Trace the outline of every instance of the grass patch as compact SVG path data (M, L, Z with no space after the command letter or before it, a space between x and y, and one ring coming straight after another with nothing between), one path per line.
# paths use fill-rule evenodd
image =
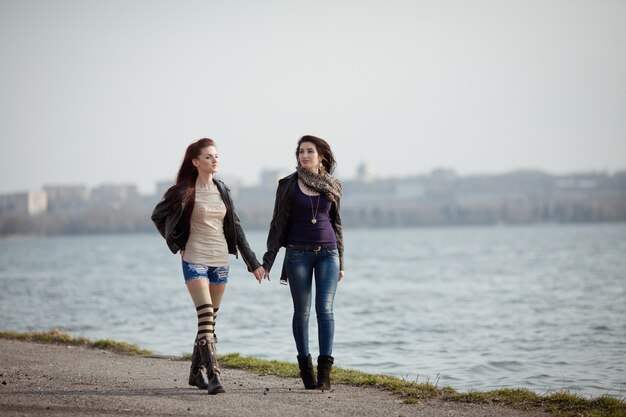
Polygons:
M527 389L517 389L505 388L503 389L484 392L478 391L471 391L464 393L457 394L457 399L462 402L481 403L497 402L515 405L535 405L541 402L541 397L534 392Z
M439 395L440 391L435 385L428 383L423 383L419 384L401 379L393 376L370 374L355 370L345 369L334 367L332 373L332 382L346 384L356 386L372 386L387 389L406 397L418 400L423 399L433 398ZM244 369L264 375L271 375L283 377L292 377L299 378L299 369L297 364L288 362L272 360L265 360L252 357L243 357L236 353L227 354L219 357L220 364L225 367Z
M557 417L626 417L626 405L624 401L608 396L604 396L594 399L586 399L580 396L566 392L558 392L548 395L541 395L527 389L516 389L506 388L490 391L472 391L465 393L460 393L449 387L438 387L436 383L418 383L387 375L370 374L355 370L334 367L332 373L332 382L356 386L370 386L389 390L401 396L403 404L416 404L429 399L438 399L446 401L456 401L478 404L503 404L524 410L537 409L546 410ZM299 378L299 367L294 363L240 356L237 352L220 356L220 364L225 367L244 369L263 375L271 375L283 377L294 377Z
M219 362L221 366L232 368L244 369L262 375L272 375L282 377L299 377L299 370L297 365L292 363L273 360L265 360L253 357L242 357L237 352L225 355L219 355Z
M557 392L543 398L547 410L560 417L573 417L577 416L600 417L626 417L626 405L623 400L607 396L603 396L593 399L587 399L575 394L564 392Z
M370 386L391 391L402 397L402 402L406 404L416 404L429 399L487 404L491 403L503 404L522 409L543 409L558 417L626 417L626 404L623 399L606 396L590 399L564 391L541 395L527 389L515 389L507 388L485 392L475 391L460 393L449 387L437 387L438 378L434 383L429 382L419 383L392 376L372 374L350 369L333 367L332 382L356 386ZM36 342L80 346L107 350L128 355L153 355L152 352L131 344L109 340L91 341L85 338L76 338L61 330L51 330L47 332L30 332L26 333L8 332L0 332L0 338ZM263 375L270 375L282 377L299 378L299 369L296 363L240 356L237 352L218 356L222 367L243 369ZM191 355L183 355L187 360Z
M66 332L58 329L54 329L44 332L28 332L24 333L14 332L0 332L0 338L7 339L34 342L66 345L77 346L100 349L133 356L138 355L154 355L151 351L138 347L137 345L105 339L93 341L83 337L73 337Z

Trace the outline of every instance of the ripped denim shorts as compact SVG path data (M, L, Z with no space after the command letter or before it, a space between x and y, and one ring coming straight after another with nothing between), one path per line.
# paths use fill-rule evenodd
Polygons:
M216 267L199 264L190 263L182 259L182 268L185 282L197 279L208 279L210 284L225 284L228 282L229 266L220 266Z

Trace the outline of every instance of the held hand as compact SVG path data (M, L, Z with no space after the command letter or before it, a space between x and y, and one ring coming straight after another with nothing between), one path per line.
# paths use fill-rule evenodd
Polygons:
M339 274L338 281L341 282L344 276L344 271L339 271Z
M260 284L266 273L264 268L261 266L252 272L255 278L259 283Z

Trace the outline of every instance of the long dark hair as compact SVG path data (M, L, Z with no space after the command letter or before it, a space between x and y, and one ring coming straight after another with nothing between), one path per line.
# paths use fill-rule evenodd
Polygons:
M181 185L194 186L198 175L197 169L193 164L192 160L197 158L200 156L202 149L211 146L216 146L214 140L207 138L203 138L192 143L187 147L184 158L178 171L176 179L176 185Z
M322 164L325 170L330 174L332 174L336 166L336 161L330 146L325 140L315 136L309 135L305 135L300 138L298 142L295 154L298 161L300 145L304 142L310 142L314 144L317 150L318 154L322 156Z
M193 164L192 160L199 157L203 148L210 146L216 146L214 140L207 138L202 138L190 144L187 148L182 162L177 174L176 181L177 186L181 185L186 187L186 189L182 199L185 204L187 202L184 215L189 216L193 208L193 203L195 199L195 185L198 174L197 168Z

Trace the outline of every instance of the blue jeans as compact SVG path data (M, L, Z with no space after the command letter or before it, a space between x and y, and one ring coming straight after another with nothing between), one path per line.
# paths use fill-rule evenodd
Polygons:
M334 335L334 324L333 305L338 282L339 270L339 254L336 248L321 249L317 252L303 251L287 248L286 253L286 263L290 289L294 307L294 311L292 323L292 328L298 355L305 356L309 354L309 319L313 276L315 277L316 293L315 306L317 315L319 348L320 355L331 355L332 351Z

